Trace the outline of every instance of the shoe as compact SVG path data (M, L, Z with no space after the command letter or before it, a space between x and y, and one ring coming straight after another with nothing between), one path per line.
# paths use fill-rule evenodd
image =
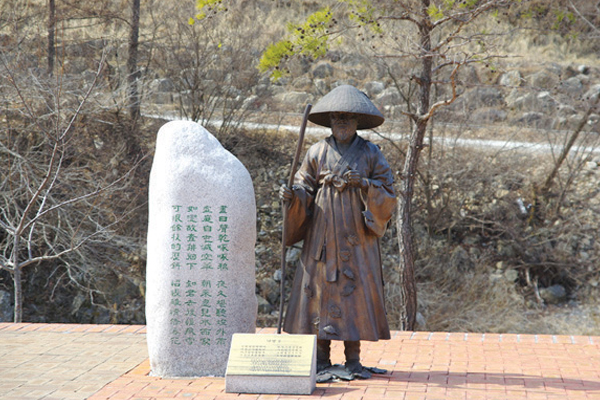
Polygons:
M332 366L330 360L317 360L316 367L317 368L316 372L318 373L323 371Z
M351 373L354 378L365 379L369 379L372 375L370 371L364 368L363 367L361 363L358 361L354 360L352 361L348 361L345 363L345 367L348 372Z
M353 360L351 361L346 361L345 366L348 371L352 373L359 373L363 370L363 366L362 365L359 361Z

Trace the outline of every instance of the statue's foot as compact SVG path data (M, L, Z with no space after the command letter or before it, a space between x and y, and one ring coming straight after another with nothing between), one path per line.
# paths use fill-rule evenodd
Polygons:
M367 379L371 378L372 375L370 371L363 367L361 363L358 361L350 361L345 363L346 371L347 369L349 373L351 373L354 378L363 379Z
M329 373L327 369L317 373L316 378L316 383L325 383L333 380L334 378L334 376L330 373Z
M358 362L352 362L345 365L334 364L336 365L331 365L317 372L316 380L318 384L334 380L350 381L356 379L368 379L372 377L372 374L383 374L387 373L387 370L374 367L364 367Z
M367 370L373 374L386 374L388 370L375 367L362 367Z
M324 361L320 360L317 360L316 367L316 372L319 373L325 370L326 370L332 366L331 362L328 360Z
M340 380L345 381L350 381L355 379L352 373L349 372L344 366L339 364L334 364L317 373L316 379L317 383L327 382L332 380L336 381Z

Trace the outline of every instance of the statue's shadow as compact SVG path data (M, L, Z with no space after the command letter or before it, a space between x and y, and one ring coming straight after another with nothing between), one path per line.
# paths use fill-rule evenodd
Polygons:
M412 385L415 389L420 384L441 389L462 389L470 391L494 390L496 385L499 389L521 391L544 389L548 391L562 390L596 392L600 399L600 381L573 379L562 377L547 377L514 373L501 373L467 372L462 373L445 371L396 371L392 370L382 375L374 375L368 380L355 380L348 386L339 386L332 384L328 386L318 386L318 390L322 390L324 396L328 396L346 393L358 390L365 386L392 389L400 391L410 391Z
M486 388L490 385L507 386L514 390L547 388L573 390L590 391L600 391L600 381L596 381L577 379L572 379L564 377L548 377L515 373L471 372L467 372L459 373L440 370L441 371L390 371L387 375L383 375L378 378L389 378L389 382L423 383L443 388Z

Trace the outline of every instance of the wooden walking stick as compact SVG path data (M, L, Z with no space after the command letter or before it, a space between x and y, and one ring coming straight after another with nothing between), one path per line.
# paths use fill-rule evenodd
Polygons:
M287 231L286 227L287 211L288 205L285 200L282 200L282 219L283 217L282 233L281 270L280 291L280 303L277 327L277 334L281 334L283 313L284 309L285 297L286 258L286 243ZM308 116L312 106L311 104L307 104L304 113L299 135L295 156L292 163L289 180L288 181L288 186L291 190L294 182L294 178L299 160L300 155L302 148L305 130L308 120Z

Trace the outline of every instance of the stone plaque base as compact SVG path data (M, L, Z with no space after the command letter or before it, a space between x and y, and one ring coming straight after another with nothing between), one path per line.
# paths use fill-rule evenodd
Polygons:
M225 391L229 393L293 394L312 394L316 384L316 335L274 335L234 334L233 336L226 376Z

